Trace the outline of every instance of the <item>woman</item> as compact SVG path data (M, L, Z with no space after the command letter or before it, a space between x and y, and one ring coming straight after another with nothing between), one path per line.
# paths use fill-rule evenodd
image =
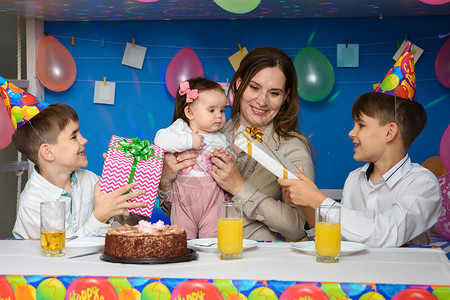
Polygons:
M311 145L305 135L298 131L299 101L295 68L291 59L280 49L272 47L260 47L248 53L242 61L230 84L230 92L235 96L230 119L221 131L233 142L236 130L240 127L254 126L262 131L264 141L297 166L303 166L304 174L314 181L314 168L312 160ZM235 157L222 150L216 150L211 160L214 165L211 174L218 184L231 195L232 200L243 204L244 220L244 238L259 240L287 240L298 241L304 237L305 217L301 210L284 202L281 188L276 177L244 152L234 146ZM171 206L165 200L178 171L195 163L195 154L184 154L176 157L168 153L165 157L159 192L162 209L168 210ZM308 214L313 212L305 210Z

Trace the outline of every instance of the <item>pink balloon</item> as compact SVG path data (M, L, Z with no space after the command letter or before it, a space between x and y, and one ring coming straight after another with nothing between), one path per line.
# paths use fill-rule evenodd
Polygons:
M438 225L436 229L437 233L446 238L450 240L450 172L445 174L444 174L439 177L439 181L441 192L443 198L442 203L441 214L439 220Z
M440 158L444 166L447 170L450 170L450 124L445 131L441 139L440 146Z
M14 129L6 107L2 98L0 96L0 149L2 149L6 147L10 144L12 135L13 135L14 131Z
M448 2L450 2L450 0L420 0L421 2L431 5L439 5L444 4Z
M444 44L439 51L436 58L435 65L435 69L436 75L440 83L449 88L450 88L450 39L444 43Z
M75 80L77 71L75 61L70 53L55 37L47 36L42 39L39 47L36 60L36 70L38 78L46 88L57 92L64 91L71 87Z
M173 58L169 64L166 73L166 86L171 95L175 98L180 84L182 82L195 77L203 77L203 69L200 61L198 57L194 51L188 47L186 47L178 52Z

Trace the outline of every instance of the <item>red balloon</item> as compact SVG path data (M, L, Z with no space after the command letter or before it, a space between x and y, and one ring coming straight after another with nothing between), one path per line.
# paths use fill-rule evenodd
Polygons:
M183 282L182 282L175 287L171 294L171 300L184 299L204 299L219 300L223 300L222 294L217 287L208 281L204 280L188 280Z
M65 300L76 299L99 299L118 300L119 298L115 289L113 285L107 279L103 278L89 277L83 278L77 278L71 282L66 291Z
M403 98L408 99L408 92L407 88L403 85L398 85L396 89L395 90L395 94L399 97Z
M0 277L0 299L15 299L14 294L13 288L12 287L8 280L4 277L2 277L4 276Z
M45 87L53 91L59 92L60 91L64 91L71 87L75 80L77 71L75 61L70 53L57 39L51 36L45 36L42 40L39 46L36 61L36 72L39 79Z
M406 289L401 291L395 295L392 299L393 300L438 300L438 298L427 290L420 289L414 288L410 288L412 289Z
M166 86L171 95L175 98L179 87L180 83L189 79L197 77L203 77L203 69L200 61L198 57L194 51L188 47L186 47L178 52L173 58L170 62L166 72Z
M303 299L326 300L330 299L326 293L323 290L316 286L311 284L295 284L295 285L288 287L280 296L279 300L286 300Z
M25 92L22 96L21 101L22 99L23 104L29 106L33 106L39 103L37 99L32 95Z
M450 88L450 39L444 43L444 44L439 51L436 58L435 65L435 72L438 79L440 83L449 88Z

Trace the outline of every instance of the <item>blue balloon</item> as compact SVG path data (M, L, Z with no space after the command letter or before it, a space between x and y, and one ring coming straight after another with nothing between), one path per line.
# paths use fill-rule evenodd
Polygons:
M300 97L308 101L316 102L326 98L330 93L333 88L335 80L334 70L328 59L317 49L310 47L304 47L297 55L294 61L294 63L298 78L298 85Z

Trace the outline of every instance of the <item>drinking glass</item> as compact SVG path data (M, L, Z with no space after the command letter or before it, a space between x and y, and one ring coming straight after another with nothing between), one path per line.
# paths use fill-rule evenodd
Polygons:
M57 201L40 202L40 217L41 255L50 257L59 256L63 256L65 253L65 203Z
M243 228L242 209L242 205L234 202L223 202L218 205L218 251L222 260L230 260L242 258L243 242Z
M322 205L316 207L315 216L315 243L316 261L319 262L332 263L339 262L339 257L341 246L341 207L337 205Z

